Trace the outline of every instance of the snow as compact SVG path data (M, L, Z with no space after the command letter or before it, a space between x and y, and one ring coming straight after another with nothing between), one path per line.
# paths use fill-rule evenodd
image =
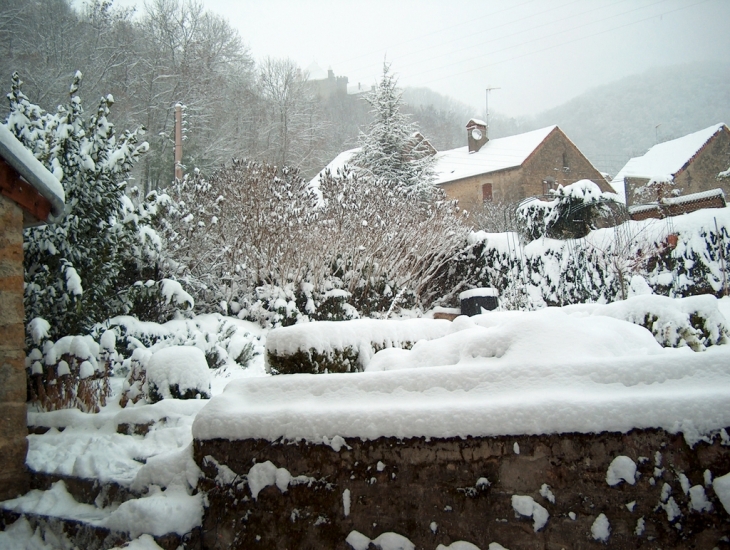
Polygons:
M602 512L594 521L591 527L591 534L594 540L606 543L608 541L610 534L610 525L608 519Z
M715 493L719 499L727 513L730 514L730 472L722 476L716 477L712 482L712 486Z
M266 350L270 353L281 356L293 354L301 350L305 351L314 350L321 354L331 353L335 350L351 347L359 352L360 365L365 367L375 352L373 344L381 347L400 346L404 343L441 337L451 331L452 325L448 320L420 319L388 320L364 319L356 319L348 322L330 321L322 321L314 323L305 323L271 330L267 335Z
M725 127L725 123L720 123L677 139L658 144L652 147L643 156L630 159L627 164L623 167L610 183L617 193L625 199L624 178L629 177L636 177L649 179L676 175L708 141Z
M52 219L56 220L63 216L64 210L65 193L63 187L57 178L43 166L41 162L37 160L31 151L25 148L21 142L15 137L5 124L0 124L0 155L27 181L43 196L52 203Z
M498 291L493 288L477 288L464 291L459 294L459 301L464 300L475 297L498 297Z
M470 153L467 146L436 153L434 170L436 175L436 183L441 184L477 175L520 166L528 157L558 126L550 126L541 129L508 137L489 140L478 152Z
M343 500L343 512L345 517L349 516L351 508L351 494L349 489L345 489L342 496Z
M550 488L548 484L543 484L540 489L540 495L551 503L555 505L555 497Z
M355 550L368 550L371 543L379 550L415 550L415 545L405 537L399 534L390 532L383 533L374 539L370 539L361 533L354 530L347 535L346 542Z
M634 485L636 480L636 464L632 459L626 456L616 456L609 466L606 477L606 482L611 486L616 486L622 481L626 481L629 485Z
M538 532L546 525L549 518L549 514L547 510L539 504L535 502L533 498L529 496L513 495L511 498L512 507L517 514L533 518L533 531Z
M204 396L210 396L210 371L203 351L195 347L189 346L171 346L160 350L153 353L146 368L148 384L155 387L158 394L165 399L169 399L173 397L171 392L173 387L177 387L179 395L192 391Z
M481 550L477 546L471 543L464 541L456 541L447 546L440 544L436 547L436 550ZM494 550L492 546L493 543L489 546L490 550Z
M697 512L708 512L712 510L712 503L707 498L704 487L701 485L696 485L689 488L690 502L690 508Z
M730 411L725 405L730 394L730 347L716 345L698 354L686 348L662 348L649 331L626 321L599 315L569 314L570 308L548 308L534 312L495 312L470 318L459 317L451 325L452 333L435 340L418 342L412 350L384 349L373 357L366 372L322 375L303 374L234 380L205 406L193 422L193 435L199 439L242 439L251 438L299 440L322 443L325 437L449 437L615 431L626 432L634 428L663 428L674 434L681 432L692 445L704 435L730 424Z

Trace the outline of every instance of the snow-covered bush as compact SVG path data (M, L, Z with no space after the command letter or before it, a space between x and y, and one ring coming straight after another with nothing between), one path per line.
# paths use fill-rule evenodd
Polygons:
M128 217L124 196L126 181L132 168L148 145L140 140L143 131L117 133L108 118L114 101L111 95L102 97L95 112L86 119L78 93L82 74L77 72L71 85L69 103L52 114L31 103L21 90L22 83L17 73L13 77L9 101L8 128L63 184L66 200L66 214L59 223L26 229L24 243L26 320L41 317L50 322L50 338L86 332L92 324L125 309L124 285L147 268L143 263L155 255L154 246L134 220Z
M565 308L569 312L581 312L612 317L630 322L642 326L651 332L659 344L665 347L689 347L695 351L702 351L710 346L727 343L730 334L726 320L719 310L716 297L705 295L676 299L655 295L640 295L610 304L597 304L575 305Z
M204 353L198 348L187 346L170 346L157 351L150 356L146 370L146 376L147 392L152 403L165 399L183 399L210 398L210 374Z
M324 322L299 324L295 326L276 328L268 333L266 347L266 369L277 374L344 372L354 372L363 371L374 354L382 349L391 348L409 349L418 341L442 337L452 329L452 324L445 320L423 319L393 320L360 319L351 321L334 323Z
M306 184L295 171L251 162L235 161L206 179L197 172L169 188L165 216L160 216L158 228L165 239L165 250L172 277L183 283L195 300L198 311L220 311L269 326L288 325L307 320L343 320L386 312L421 301L420 291L467 233L456 205L447 201L418 201L404 191L367 178L363 179L348 167L338 174L322 173L316 185Z
M458 306L457 297L461 291L479 287L495 287L500 293L500 306L506 309L534 309L539 307L594 302L604 303L624 299L632 294L631 283L635 276L640 276L653 293L673 297L707 294L722 296L730 286L730 275L726 261L730 256L730 208L700 211L666 220L627 221L615 227L595 230L582 239L561 240L542 238L523 245L515 233L490 234L482 232L472 233L464 246L441 267L422 293L439 305Z
M524 201L517 209L518 224L522 227L522 232L529 241L545 236L558 239L572 239L585 237L592 229L597 229L600 218L614 217L621 212L617 196L612 193L602 192L597 184L585 179L566 186L559 186L557 190L549 190L553 200L545 201L535 198Z
M86 412L98 412L100 407L106 405L106 400L111 394L109 377L114 356L114 350L107 347L111 341L103 336L101 347L91 336L66 336L54 342L50 337L50 324L42 318L34 318L28 325L28 335L33 344L26 358L26 366L29 398L31 405L41 411L48 411L69 408L78 408Z

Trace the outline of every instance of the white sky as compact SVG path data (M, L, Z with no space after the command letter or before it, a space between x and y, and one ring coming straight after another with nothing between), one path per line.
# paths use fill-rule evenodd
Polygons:
M730 19L730 0L463 0L455 1L439 0L201 0L205 7L227 18L240 33L255 59L288 56L305 68L315 61L323 68L348 77L351 83L374 84L386 56L402 86L426 86L473 106L480 112L484 109L485 87L500 87L490 94L490 110L513 116L538 112L562 103L592 87L657 66L725 58L730 48L730 35L725 27ZM143 5L143 0L117 0L116 5Z

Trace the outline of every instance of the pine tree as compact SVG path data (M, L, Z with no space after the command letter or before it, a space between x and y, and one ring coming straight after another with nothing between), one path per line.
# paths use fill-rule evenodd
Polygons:
M130 261L131 242L138 239L135 226L121 223L124 216L123 201L127 177L138 158L148 147L146 142L139 143L140 130L125 132L118 138L108 117L113 100L111 95L102 98L95 113L85 121L78 92L82 76L78 71L70 88L70 103L66 106L60 106L55 114L46 113L39 107L31 103L21 90L22 83L17 73L13 75L12 88L8 96L10 107L7 126L63 184L66 198L66 215L59 223L26 229L24 242L25 284L25 308L27 321L40 316L51 323L51 337L82 333L92 324L122 310L122 297L117 286L119 274Z
M389 186L402 188L421 198L428 198L434 193L433 150L418 132L416 125L409 121L409 117L400 111L402 103L402 93L397 87L397 80L390 72L390 65L384 62L382 78L379 83L365 98L371 107L373 118L367 133L361 133L359 138L360 150L353 161L364 173Z

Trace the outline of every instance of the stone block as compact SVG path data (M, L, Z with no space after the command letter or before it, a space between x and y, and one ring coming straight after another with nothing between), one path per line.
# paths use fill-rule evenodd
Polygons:
M13 291L0 291L0 325L8 325L19 324L22 326L24 322L24 315L23 294Z
M26 437L28 433L27 426L27 411L25 401L18 403L0 403L0 442L13 440Z
M16 497L27 492L29 488L29 475L25 464L25 460L27 453L28 443L26 437L19 437L21 438L5 439L0 438L0 464L2 464L2 469L0 469L0 500L4 500Z
M24 364L24 359L19 357L9 357L8 354L0 353L0 404L13 403L20 403L24 404L27 398L26 375Z

